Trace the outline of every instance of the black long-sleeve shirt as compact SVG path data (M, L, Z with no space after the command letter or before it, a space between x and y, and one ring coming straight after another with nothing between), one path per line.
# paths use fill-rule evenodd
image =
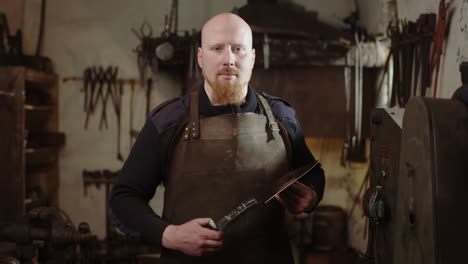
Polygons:
M162 104L153 110L141 131L122 169L117 182L111 193L109 203L110 216L116 226L128 235L140 238L151 244L161 244L162 234L165 228L170 224L161 219L152 209L148 203L154 195L157 187L165 179L168 154L172 142L178 131L184 124L188 117L190 106L190 96L186 95L181 97L172 99ZM297 168L315 159L310 152L305 143L303 132L291 105L282 99L264 94L276 119L286 128L291 145L292 154L291 167ZM212 106L205 91L201 86L199 96L200 114L201 118L225 114L253 112L259 114L264 114L264 110L258 102L253 89L249 87L245 103L240 106L233 105L221 106ZM311 172L301 178L302 182L312 187L317 192L319 202L322 198L325 182L324 173L320 166L316 166Z

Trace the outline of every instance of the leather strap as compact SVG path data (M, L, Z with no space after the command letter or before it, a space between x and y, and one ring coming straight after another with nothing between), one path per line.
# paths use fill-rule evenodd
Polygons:
M200 136L200 130L199 107L199 95L198 91L194 91L189 95L191 96L190 109L190 119L187 127L185 127L183 139L188 141L190 138L194 139L198 139ZM267 119L267 128L270 133L272 138L274 139L273 132L276 131L280 131L278 124L275 120L273 113L265 97L259 94L256 94L259 101L265 111Z
M189 122L185 128L184 130L184 134L183 138L186 142L189 138L198 139L200 135L199 130L200 132L199 111L199 104L198 91L194 91L189 95L191 96L190 109L190 118Z
M268 124L267 129L269 129L272 138L274 139L273 132L274 131L280 131L278 124L275 120L273 113L265 97L259 94L257 94L257 97L262 106L265 111L267 119Z

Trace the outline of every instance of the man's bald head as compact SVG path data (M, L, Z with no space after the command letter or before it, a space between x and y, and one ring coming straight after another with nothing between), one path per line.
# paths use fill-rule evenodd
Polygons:
M220 35L221 32L240 33L245 36L244 43L250 48L252 48L252 32L250 26L240 17L232 13L222 13L213 17L205 23L202 29L201 36L201 43L202 47L206 45L207 40L213 39L213 36Z
M242 104L244 101L255 60L255 51L252 47L252 32L249 26L243 19L236 15L229 13L222 13L210 19L204 26L202 30L202 44L198 51L198 64L202 69L205 80L204 87L212 103L216 105L237 104Z

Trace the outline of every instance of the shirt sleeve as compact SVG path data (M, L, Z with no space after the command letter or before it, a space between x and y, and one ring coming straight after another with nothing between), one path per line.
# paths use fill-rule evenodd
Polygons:
M163 178L163 172L168 144L159 133L152 122L148 120L142 129L120 173L116 184L112 190L109 200L109 214L114 223L121 231L130 236L139 238L148 243L161 246L162 234L169 223L164 222L152 209L148 203L154 195L157 187Z
M306 144L302 128L296 116L295 110L293 109L292 105L283 99L263 93L263 94L267 99L276 119L285 127L291 146L291 165L293 169L296 169L316 160L310 151ZM312 170L301 178L300 181L314 190L317 194L318 200L314 207L306 211L309 212L313 210L318 203L322 200L325 186L325 178L324 171L318 163Z
M289 139L291 144L292 156L292 160L291 164L294 169L298 168L312 161L316 160L310 151L306 144L302 128L300 124L297 119L287 118L278 119L283 125L287 131ZM321 165L319 162L308 174L303 176L300 181L305 184L312 188L317 193L318 201L317 203L322 200L324 191L325 183L325 178L323 168L322 170Z

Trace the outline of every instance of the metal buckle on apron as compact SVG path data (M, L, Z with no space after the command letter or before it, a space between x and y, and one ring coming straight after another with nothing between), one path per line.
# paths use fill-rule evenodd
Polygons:
M270 129L272 132L275 131L280 131L279 127L277 123L278 122L269 122L269 124L268 124Z

